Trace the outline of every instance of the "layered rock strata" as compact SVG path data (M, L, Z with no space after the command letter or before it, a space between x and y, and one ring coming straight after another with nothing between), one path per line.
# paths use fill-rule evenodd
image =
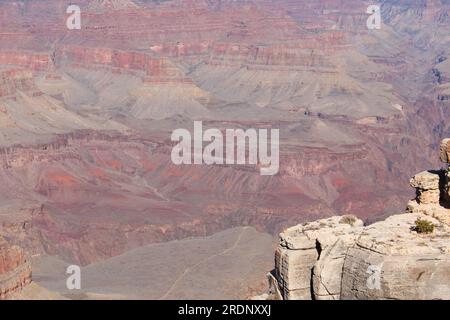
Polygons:
M31 266L29 262L26 258L22 249L16 246L11 246L4 240L0 237L0 300L13 298L20 293L23 288L31 282Z

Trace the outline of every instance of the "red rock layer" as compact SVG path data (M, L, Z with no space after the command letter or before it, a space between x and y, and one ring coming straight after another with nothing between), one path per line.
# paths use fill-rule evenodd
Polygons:
M140 73L147 77L162 78L162 79L173 78L182 78L182 73L166 58L151 57L149 54L131 51L126 51L108 48L101 48L74 46L64 46L57 49L57 57L58 63L66 63L73 66L82 67L107 67L117 71L136 73Z
M22 249L16 246L9 246L7 242L0 237L0 300L11 298L22 290L22 288L31 282L31 265L26 259Z
M0 51L0 65L10 65L28 68L29 69L38 71L47 70L50 65L50 59L49 55L45 54L37 54L25 52L15 52L17 51L8 52Z
M340 152L325 148L312 148L291 149L289 154L281 153L280 175L268 178L260 176L256 167L215 166L204 168L193 166L177 167L170 162L171 144L160 140L156 143L128 137L103 135L99 133L83 132L62 136L53 143L31 147L13 147L0 149L0 177L4 184L0 190L5 197L21 195L36 202L22 221L4 223L3 231L33 253L56 254L86 264L123 253L127 250L146 244L209 234L238 225L251 225L274 234L287 225L327 216L335 212L358 214L362 218L374 218L373 212L382 212L387 201L394 207L408 197L394 181L388 188L379 182L389 180L391 176L406 177L420 161L420 147L404 138L399 152L391 154L376 128L364 134L374 137L370 144L348 147ZM417 157L402 159L403 150L415 150ZM390 143L400 145L396 132L391 131ZM21 216L19 211L10 217ZM385 166L390 166L390 172L386 172ZM358 130L367 130L362 125ZM393 159L391 164L386 158Z
M18 91L16 90L28 91L35 88L33 80L33 75L30 70L18 69L8 69L4 71L0 71L0 97L3 97L13 95Z

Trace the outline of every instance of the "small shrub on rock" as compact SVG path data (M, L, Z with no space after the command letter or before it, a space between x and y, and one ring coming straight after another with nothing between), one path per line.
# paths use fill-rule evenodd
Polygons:
M356 223L357 219L355 216L349 215L345 215L347 216L343 216L340 221L340 224L347 224L352 226Z
M435 226L432 222L425 220L420 219L416 220L415 225L412 229L416 232L420 234L429 234L434 232Z

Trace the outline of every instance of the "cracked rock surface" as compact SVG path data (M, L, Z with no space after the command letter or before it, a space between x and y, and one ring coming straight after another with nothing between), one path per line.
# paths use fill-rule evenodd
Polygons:
M432 234L419 234L413 230L417 219L424 218L423 214L415 212L392 216L384 221L364 227L361 220L357 220L351 225L342 222L343 217L334 217L291 228L280 235L280 244L277 251L275 275L272 281L277 288L278 299L315 299L319 300L360 299L450 299L450 226L430 216L425 218L436 226Z
M415 175L409 183L416 191L417 198L410 201L404 214L394 215L383 221L367 226L360 220L352 216L334 217L292 227L280 234L280 241L276 254L274 272L268 276L272 297L279 299L351 300L358 299L394 299L399 300L450 299L450 171L446 169L435 171L425 171ZM447 164L450 162L450 139L444 139L440 149L440 159ZM427 233L418 231L418 220L425 221L434 226L433 231Z

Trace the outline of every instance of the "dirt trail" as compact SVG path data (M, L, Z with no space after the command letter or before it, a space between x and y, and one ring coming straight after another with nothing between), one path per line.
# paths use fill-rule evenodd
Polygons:
M170 294L171 294L178 284L182 279L196 268L198 267L204 263L213 259L219 256L222 256L234 250L238 245L244 233L249 229L248 227L244 227L243 229L232 246L216 254L210 256L202 260L198 263L191 267L186 268L182 274L176 279L166 293L157 300L162 300L167 299Z

